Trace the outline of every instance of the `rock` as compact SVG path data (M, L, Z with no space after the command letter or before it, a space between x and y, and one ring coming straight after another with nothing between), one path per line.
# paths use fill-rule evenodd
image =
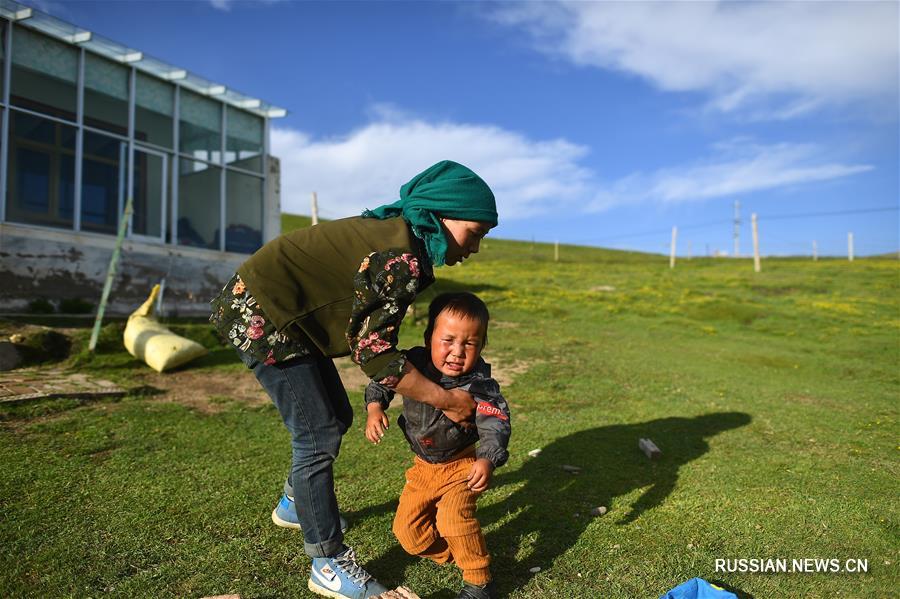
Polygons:
M598 517L596 516L602 516L606 514L608 510L605 506L600 506L593 508L589 511L592 516Z
M20 334L14 334L9 336L9 341L15 344L19 344L24 343L25 339L26 339L24 335Z
M541 453L542 449L538 448L532 450L528 452L528 456L531 457L536 457Z
M572 474L576 474L580 473L581 469L580 467L569 465L562 465L561 467L563 470Z
M639 438L639 447L645 454L649 459L655 459L661 456L661 452L659 448L648 438Z
M541 571L541 568L539 567L533 567L529 569L529 572L533 574L537 573Z
M12 370L20 366L23 362L23 356L17 345L8 341L0 341L0 371L5 371Z

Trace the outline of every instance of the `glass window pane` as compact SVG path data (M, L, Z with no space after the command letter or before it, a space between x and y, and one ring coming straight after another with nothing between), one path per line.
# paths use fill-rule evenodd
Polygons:
M135 139L168 148L173 147L174 86L137 71L135 106Z
M221 103L206 98L182 88L180 95L180 120L179 139L180 151L198 159L221 163Z
M225 246L227 251L246 253L253 253L262 246L263 198L263 179L254 176L235 172L226 171L226 231Z
M7 219L11 221L63 228L73 227L75 128L23 113L14 112L10 116L10 149L8 157Z
M127 164L127 143L115 138L85 131L83 143L82 189L81 208L81 230L117 234L119 218L124 207Z
M264 124L262 118L241 110L229 107L227 115L227 125L226 152L225 156L226 162L234 166L262 173L263 131Z
M220 221L220 178L221 168L212 166L205 163L181 159L179 168L178 207L177 231L179 244L193 246L219 249Z
M24 27L16 27L13 36L11 99L10 103L70 120L75 122L76 102L76 87L78 64L78 50L66 44L36 33Z
M0 18L0 74L5 73L6 45L7 33L8 29L6 20ZM2 102L4 90L5 80L5 76L0 76L0 102Z
M136 149L134 157L133 193L134 203L134 212L132 220L132 234L158 238L162 237L163 217L162 212L166 197L165 192L166 185L165 176L165 158L158 154L142 151Z
M84 123L88 126L105 129L127 137L128 131L128 115L129 69L88 52L85 56L84 85Z

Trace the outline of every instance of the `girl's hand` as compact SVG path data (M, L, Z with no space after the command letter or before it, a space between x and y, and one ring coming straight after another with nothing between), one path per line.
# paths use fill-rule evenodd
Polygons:
M470 490L477 493L481 493L488 488L491 480L494 467L492 463L487 458L478 458L474 463L467 478L467 485Z
M370 403L367 407L367 420L365 430L365 437L374 444L379 444L389 426L389 420L381 406L376 403Z

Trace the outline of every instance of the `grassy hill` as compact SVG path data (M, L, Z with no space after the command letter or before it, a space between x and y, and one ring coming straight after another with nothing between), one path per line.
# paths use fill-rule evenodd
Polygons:
M419 299L417 315L438 290L466 288L477 292L490 306L492 321L486 357L501 378L514 415L510 458L478 505L502 596L583 598L656 597L694 575L723 583L743 597L888 597L899 589L897 400L900 395L900 266L896 259L826 260L770 259L754 274L751 260L683 259L670 271L667 257L562 245L557 263L552 246L487 238L480 254L459 267L437 269L438 282ZM5 520L0 585L11 596L199 596L240 592L243 597L305 596L308 565L298 534L273 527L268 520L289 462L288 438L272 406L247 403L224 388L214 396L214 412L137 391L120 402L44 404L0 410L0 490ZM460 582L458 572L404 556L389 529L410 453L396 427L375 448L364 441L362 409L346 438L336 470L338 499L352 526L346 538L380 578L391 584L405 582L424 597L452 598ZM804 559L867 559L868 573L760 573L716 571L716 559ZM245 377L249 374L199 326L179 329L214 350L193 372ZM128 374L141 368L125 353L110 349L101 363L81 366ZM400 337L404 346L420 343L425 322L408 318ZM652 438L663 454L651 462L638 449L639 438ZM609 508L602 518L589 515L597 505ZM361 392L349 393L355 409L361 408ZM285 229L303 222L286 216Z

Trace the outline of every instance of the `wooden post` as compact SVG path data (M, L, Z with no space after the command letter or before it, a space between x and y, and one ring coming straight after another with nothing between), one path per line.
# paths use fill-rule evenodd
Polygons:
M311 213L312 225L318 225L318 213L317 194L315 191L311 193Z
M133 197L129 195L119 224L119 228L113 252L110 261L106 278L88 347L90 352L94 352L96 347L103 318L120 256L122 243L130 221L133 210Z
M559 261L559 244L558 240L557 240L554 245L554 261L557 262Z
M759 247L759 242L757 218L756 213L752 213L752 229L753 239L754 261L754 272L760 272L761 268L760 264Z
M814 261L817 261L818 257L817 250L817 241L813 240L812 244L813 258Z
M854 242L853 233L849 231L848 236L848 261L851 262L854 260Z
M674 226L672 230L671 242L670 257L670 269L673 269L675 265L675 259L677 232L677 226Z

